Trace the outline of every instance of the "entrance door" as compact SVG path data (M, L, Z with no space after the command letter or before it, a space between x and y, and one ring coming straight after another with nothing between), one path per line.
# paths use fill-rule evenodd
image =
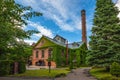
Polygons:
M44 60L40 60L38 61L39 65L40 66L45 66L45 64Z

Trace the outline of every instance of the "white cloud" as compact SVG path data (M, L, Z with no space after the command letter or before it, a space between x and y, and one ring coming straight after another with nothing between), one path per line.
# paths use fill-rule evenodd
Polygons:
M31 45L34 43L36 43L36 41L34 40L24 40L25 42Z
M28 29L28 31L31 27L32 28L36 29L41 33L33 34L31 39L30 40L26 39L24 41L29 44L32 45L32 43L36 43L38 39L40 39L42 36L43 35L47 36L51 38L53 38L53 34L51 30L46 28L46 27L41 25L40 23L36 23L31 21L26 21L28 22L28 26L24 26L24 30Z
M39 38L43 35L47 36L51 38L53 37L53 34L51 30L46 28L44 28L46 27L39 24L41 23L37 23L29 21L28 22L28 26L30 26L37 29L40 33L36 34L33 34L38 37L39 37Z
M35 10L38 11L42 12L44 17L48 18L46 19L50 19L52 20L58 25L60 29L67 31L71 31L80 30L81 28L80 22L80 18L76 12L75 10L78 10L80 8L76 9L76 7L74 10L74 6L73 2L75 1L65 0L23 0L22 2L18 0L18 2L19 2L25 5L30 6ZM72 8L73 10L70 9ZM70 4L67 4L68 3Z

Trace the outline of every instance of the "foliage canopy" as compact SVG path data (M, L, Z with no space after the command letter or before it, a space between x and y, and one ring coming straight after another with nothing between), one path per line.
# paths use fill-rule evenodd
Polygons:
M92 29L92 35L90 37L91 41L90 42L90 49L91 49L88 53L87 61L90 65L105 66L103 67L108 66L112 64L112 62L120 62L120 20L117 16L119 12L117 7L115 7L115 4L111 1L113 0L97 0L95 12L94 16L94 20L92 21L94 21L93 25L94 25Z
M27 20L33 17L37 16L41 16L42 14L43 13L33 11L31 7L30 6L26 7L23 6L19 4L15 3L15 1L13 0L0 0L0 56L3 57L3 55L10 54L12 53L13 56L13 53L14 55L15 53L18 58L17 54L21 55L25 52L25 48L29 46L24 42L25 37L26 38L30 38L30 34L31 35L34 33L38 33L38 31L32 30L25 31L23 28L23 25L27 25Z

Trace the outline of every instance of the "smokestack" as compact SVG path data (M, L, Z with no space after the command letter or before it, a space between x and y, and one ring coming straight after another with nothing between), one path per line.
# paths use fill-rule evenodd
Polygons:
M87 43L86 30L86 15L85 10L83 10L81 11L81 15L82 19L81 17L82 21L82 42L86 43L87 45Z

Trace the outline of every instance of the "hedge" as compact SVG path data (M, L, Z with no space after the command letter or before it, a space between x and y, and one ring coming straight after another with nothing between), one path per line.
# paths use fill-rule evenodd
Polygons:
M114 62L113 62L110 68L110 72L111 74L116 76L116 77L120 76L120 65L118 63Z
M11 65L13 62L14 61L6 60L0 60L0 76L7 75L11 74L11 67L12 69Z
M9 74L14 74L14 61L10 60L0 60L0 76L11 75ZM19 61L18 64L18 73L24 73L26 70L26 66L24 61Z
M26 70L26 63L23 61L19 62L18 63L18 67L19 65L18 69L18 73L24 73Z

